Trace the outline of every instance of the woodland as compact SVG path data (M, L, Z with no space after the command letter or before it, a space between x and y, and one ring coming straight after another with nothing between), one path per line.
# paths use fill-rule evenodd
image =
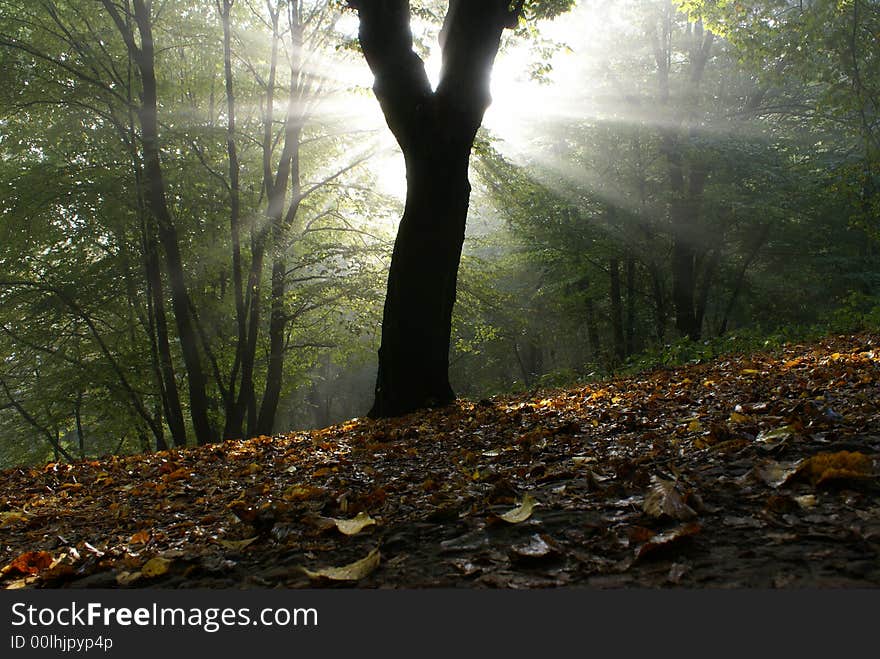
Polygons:
M859 0L0 0L0 470L0 587L599 587L877 587L880 574L880 2Z

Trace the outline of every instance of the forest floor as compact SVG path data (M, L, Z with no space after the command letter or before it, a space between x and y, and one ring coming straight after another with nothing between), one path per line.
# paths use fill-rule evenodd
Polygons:
M880 587L880 335L833 336L816 343L619 378L570 389L468 402L392 420L357 419L329 428L183 450L5 471L0 489L0 588L119 587L470 587L531 588L581 586L597 588Z

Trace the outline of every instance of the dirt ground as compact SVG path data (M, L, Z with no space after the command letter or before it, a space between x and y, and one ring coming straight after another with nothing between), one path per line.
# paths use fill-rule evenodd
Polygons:
M356 419L330 428L184 450L5 471L0 490L0 588L154 587L171 588L359 587L364 588L542 588L568 586L599 588L721 588L880 587L880 481L880 336L863 334L828 338L811 345L789 345L780 351L661 370L569 389L471 402L391 420Z

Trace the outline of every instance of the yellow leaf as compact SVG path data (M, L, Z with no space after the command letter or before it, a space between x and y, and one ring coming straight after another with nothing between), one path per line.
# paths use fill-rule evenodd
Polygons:
M255 536L247 539L239 540L218 540L219 544L228 549L233 550L239 550L243 549L251 544L257 540L259 536Z
M27 520L26 514L20 511L10 511L6 512L0 512L0 528Z
M804 495L800 496L794 497L794 499L802 509L807 509L815 507L817 504L817 499L815 495Z
M153 557L143 565L141 572L144 577L151 578L163 575L169 571L172 561L161 557Z
M528 519L531 515L535 506L539 504L535 499L526 493L520 505L504 514L500 515L500 519L512 524L520 523Z
M379 566L381 558L378 548L371 551L365 558L350 564L340 567L331 567L321 568L315 571L310 570L306 568L302 568L303 572L311 579L328 579L334 581L357 581L370 574Z
M375 525L376 521L364 512L359 512L353 519L349 520L332 518L332 520L338 530L345 535L349 536L357 534L365 528L369 526Z
M756 369L746 368L747 369L742 369L742 374L747 375L756 375L760 374L760 371Z
M701 422L698 420L692 420L688 426L688 431L693 432L697 432L702 431L703 427Z
M734 423L744 423L750 421L749 417L745 415L735 411L730 414L730 421Z
M250 463L243 469L243 473L248 475L252 475L262 472L262 467L258 464L254 463Z

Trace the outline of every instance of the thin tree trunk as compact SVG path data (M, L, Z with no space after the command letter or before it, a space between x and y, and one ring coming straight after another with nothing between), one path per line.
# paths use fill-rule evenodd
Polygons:
M217 7L223 27L224 65L224 77L227 107L227 131L226 140L229 169L230 230L232 246L232 273L234 304L236 315L237 337L235 356L231 372L226 403L226 424L223 437L240 437L242 433L241 420L235 412L236 386L242 355L247 339L247 325L242 274L240 201L240 170L236 142L236 103L232 70L232 59L230 13L235 0L218 0Z
M627 255L625 262L626 290L626 305L625 334L625 355L629 356L635 353L635 340L636 314L635 299L636 293L635 288L636 264L635 260L631 255Z
M735 306L744 284L746 275L750 266L759 253L761 248L765 243L769 234L770 228L770 224L763 224L759 229L749 253L743 261L737 273L733 290L724 311L718 333L720 336L726 333L728 328L730 316Z
M76 401L74 407L74 413L78 444L80 458L85 460L85 440L81 412L83 396L82 391L78 392Z
M256 434L270 435L273 431L282 388L285 351L285 334L288 322L285 306L287 259L283 247L285 234L290 230L296 218L301 200L302 188L300 166L300 145L304 118L302 110L297 110L304 101L301 84L302 64L303 30L298 4L290 7L289 16L293 50L292 55L289 103L290 107L285 122L285 139L284 152L288 158L291 199L286 213L273 218L272 232L273 250L270 296L269 351L265 387L256 424Z
M598 323L596 318L594 301L590 298L587 298L585 307L588 338L592 358L595 363L599 362L601 354L601 349L599 335Z
M263 183L267 198L266 222L260 226L251 226L251 262L245 299L247 336L241 355L241 383L237 399L227 422L227 430L234 435L241 436L246 413L248 418L248 434L254 432L258 423L256 409L256 398L254 378L257 346L262 314L262 283L266 249L271 230L280 220L283 213L290 167L290 152L286 140L275 172L272 168L275 83L280 36L279 29L280 2L274 6L267 5L271 17L273 32L270 61L270 71L267 84L263 124ZM288 116L293 112L292 103L288 103Z
M615 257L609 260L609 265L610 287L609 294L611 313L611 322L615 360L619 363L623 361L625 352L622 307L620 279L620 266L619 259Z
M141 86L141 102L138 112L143 150L144 198L148 213L156 220L159 240L164 251L178 336L188 377L190 405L190 411L197 442L205 444L216 440L208 415L209 402L206 391L206 380L199 355L197 339L189 314L190 301L185 282L184 270L177 230L167 205L159 145L158 114L158 95L155 71L155 60L150 3L143 0L133 0L133 15L140 38L140 46L136 43L132 29L120 15L116 6L111 0L102 0L102 4L114 20L139 71Z

